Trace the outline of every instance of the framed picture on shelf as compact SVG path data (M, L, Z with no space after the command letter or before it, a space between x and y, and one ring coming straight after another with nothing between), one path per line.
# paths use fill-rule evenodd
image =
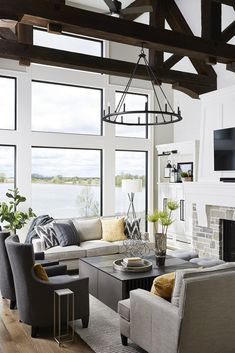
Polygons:
M182 178L181 173L187 173L188 177L189 178L193 179L193 162L178 162L177 165L177 169L179 174L179 178L180 180L178 181L182 181Z

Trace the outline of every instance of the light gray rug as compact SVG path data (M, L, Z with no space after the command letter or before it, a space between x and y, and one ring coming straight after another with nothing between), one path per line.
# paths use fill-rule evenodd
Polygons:
M86 343L97 353L144 353L146 352L129 341L128 346L122 346L121 341L119 327L119 315L111 309L95 298L90 295L90 318L89 327L86 329L82 329L81 326L80 320L75 322L75 330Z

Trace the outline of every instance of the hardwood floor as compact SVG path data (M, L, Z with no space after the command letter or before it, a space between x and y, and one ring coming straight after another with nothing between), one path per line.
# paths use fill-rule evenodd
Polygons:
M42 330L41 329L39 338L31 338L31 330L30 326L24 324L19 322L17 310L9 310L9 303L6 299L2 299L0 295L0 353L66 353L70 352L73 353L77 352L82 353L95 353L84 341L83 342L77 334L75 334L75 338L73 343L66 343L61 347L54 341L53 336L52 329L50 333L47 328Z

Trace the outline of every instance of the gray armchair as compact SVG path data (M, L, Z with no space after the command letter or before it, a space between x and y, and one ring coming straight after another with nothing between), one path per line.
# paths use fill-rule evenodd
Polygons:
M31 244L23 244L18 242L18 236L11 236L6 239L6 246L12 270L15 285L17 305L19 312L19 319L23 322L32 326L32 338L37 335L38 328L43 327L49 327L53 325L53 306L54 290L68 288L74 292L74 302L75 306L74 311L74 319L81 319L84 327L88 327L89 315L89 301L88 278L79 279L66 275L50 277L48 282L38 279L35 275L33 269L34 260L33 247Z
M10 309L14 309L16 306L16 299L14 283L13 277L9 260L8 255L6 250L5 241L10 235L10 231L0 231L0 284L0 288L2 297L10 300Z
M0 288L2 297L10 300L10 309L16 309L16 297L13 276L9 259L6 248L5 241L10 235L10 231L0 231L0 270L1 268L0 275ZM44 259L44 252L40 253L34 253L35 261L40 263L44 266L48 276L55 276L65 274L67 273L67 265L56 265L59 263L56 261L52 262Z
M127 345L128 338L150 353L222 353L233 353L235 345L235 303L234 299L235 287L235 272L234 269L225 273L214 272L200 276L195 275L183 278L183 286L180 293L180 299L179 306L174 305L169 302L142 289L138 289L131 292L130 299L119 302L120 324L120 328L123 344Z

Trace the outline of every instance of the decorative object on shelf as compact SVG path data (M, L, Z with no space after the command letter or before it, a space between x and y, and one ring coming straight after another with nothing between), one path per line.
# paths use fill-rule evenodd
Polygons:
M170 172L170 177L169 181L172 183L176 183L178 180L178 170L177 170L175 165L173 165Z
M22 203L26 201L25 197L20 195L18 188L14 188L16 189L8 189L8 191L6 195L9 200L9 205L5 202L1 202L0 205L0 219L1 223L5 222L8 224L4 224L4 228L8 229L15 233L16 229L22 229L29 219L36 216L32 209L33 208L28 208L27 212L18 211L17 208L18 207L20 203Z
M128 193L128 197L130 202L127 213L127 218L131 212L132 213L132 217L135 218L137 218L134 206L134 197L135 193L143 191L142 190L142 179L123 179L122 182L122 192Z
M132 257L135 256L137 256L141 257L142 256L150 253L149 240L149 235L147 232L140 234L140 238L137 239L133 233L128 239L123 240L123 244L126 249L126 253Z
M167 241L167 236L168 228L173 222L172 216L172 212L176 210L179 206L177 202L172 200L168 200L166 210L163 211L155 210L153 214L149 214L147 218L148 218L148 221L153 223L154 227L155 235L154 233L155 241L155 250L154 248L156 259L156 265L160 267L160 266L164 266L165 262L166 255ZM161 232L157 232L157 226L158 222L160 223L161 227Z
M128 266L124 266L123 263L123 259L118 259L114 261L113 264L114 269L125 272L146 272L152 269L152 262L145 259L143 259L143 265L139 266L132 266L134 267Z
M147 59L143 47L142 48L139 57L132 73L122 95L118 104L114 112L112 114L108 105L108 115L104 110L104 114L102 120L109 123L122 125L137 126L165 125L168 124L175 123L182 120L181 112L180 112L179 106L177 112L175 112L154 72ZM126 111L125 99L128 92L131 86L132 81L135 76L141 60L142 58L152 86L154 95L158 109L156 110L150 110L148 107L148 101L145 105L145 110ZM162 97L165 102L164 108L162 107L160 102L160 98L155 87L156 83L158 86Z
M180 173L182 181L185 182L191 182L192 180L192 176L187 172L182 172Z
M191 181L193 180L193 162L181 162L177 163L177 169L180 176L180 181ZM187 178L188 177L190 178L187 180L183 180L183 178ZM190 179L191 177L191 180Z
M171 171L172 167L171 162L172 161L168 160L165 168L164 169L164 178L170 178Z

